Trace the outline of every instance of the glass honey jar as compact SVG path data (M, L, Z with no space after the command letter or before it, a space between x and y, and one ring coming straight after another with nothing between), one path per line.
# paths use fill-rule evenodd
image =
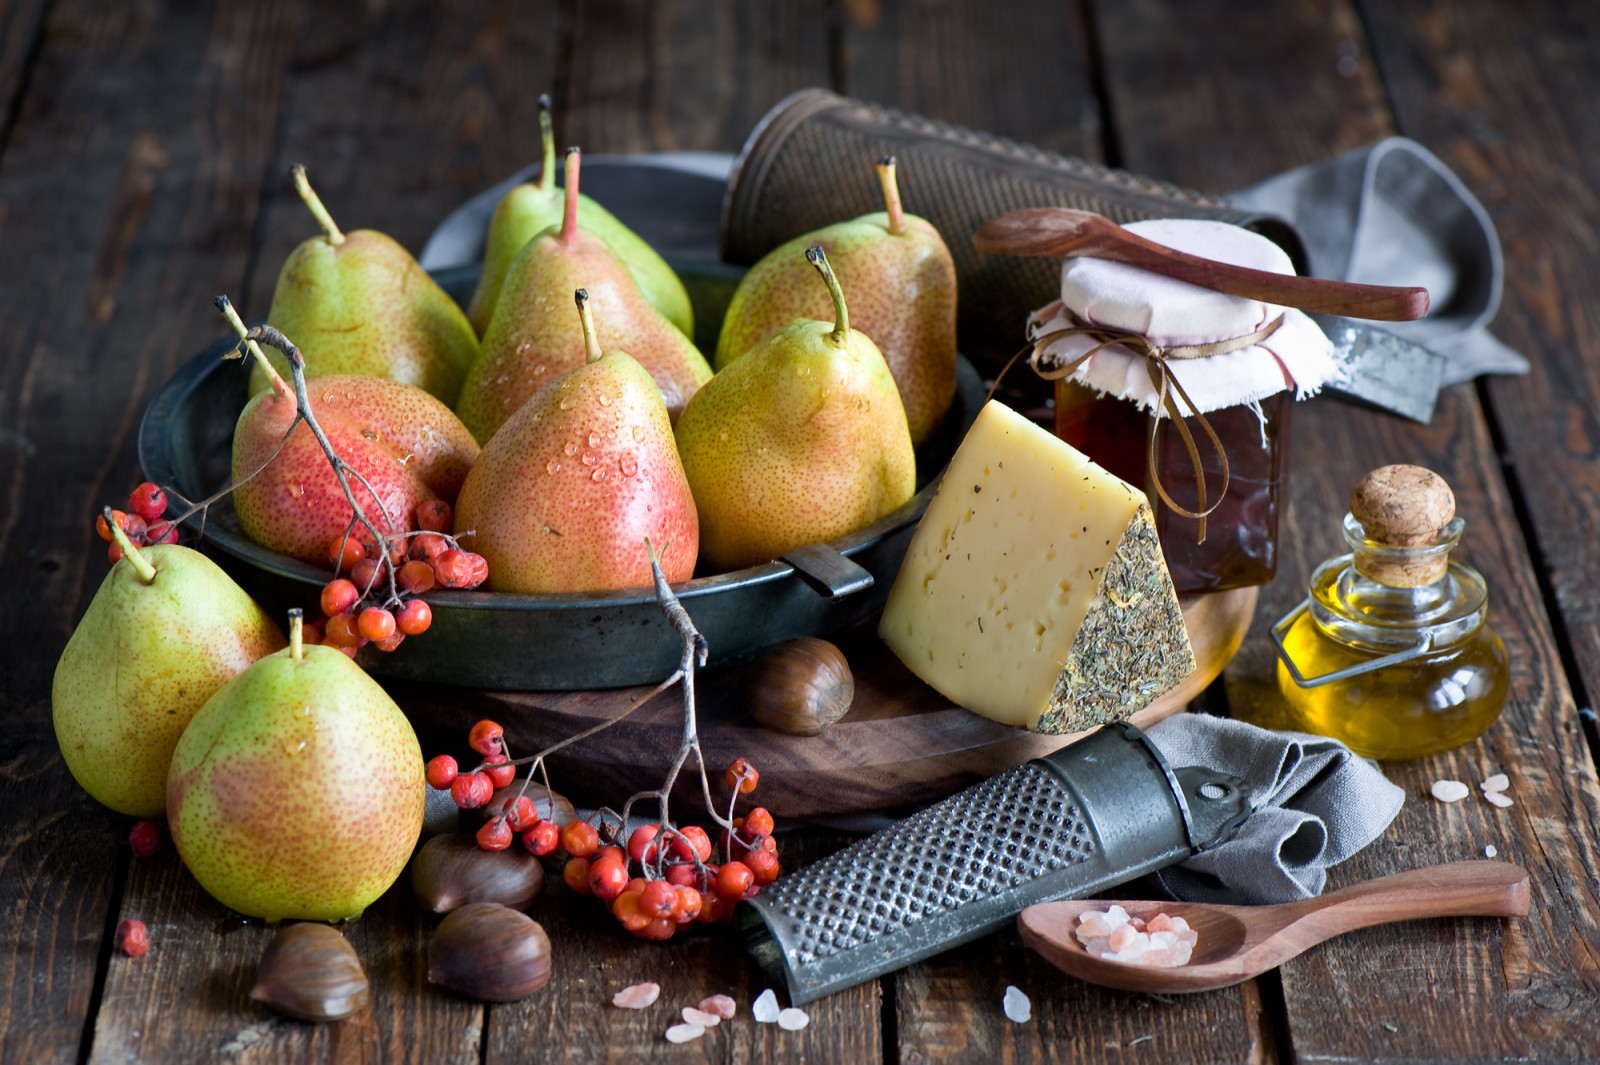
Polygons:
M1417 759L1452 749L1475 739L1499 717L1508 689L1507 656L1499 635L1487 621L1487 586L1480 572L1450 556L1465 525L1454 513L1454 496L1441 477L1421 467L1400 465L1374 470L1356 486L1342 532L1352 552L1325 561L1311 575L1308 598L1272 627L1279 654L1278 684L1287 704L1289 727L1338 739L1363 756L1387 760Z

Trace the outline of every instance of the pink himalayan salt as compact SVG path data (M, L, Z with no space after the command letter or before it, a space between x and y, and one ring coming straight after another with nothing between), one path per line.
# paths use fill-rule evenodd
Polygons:
M649 1007L659 998L660 986L653 981L627 986L614 994L612 1002L615 1007L634 1009L643 1009Z
M734 999L726 995L717 994L706 997L696 1006L699 1010L716 1016L723 1020L732 1019L736 1012L736 1003Z
M1113 906L1104 912L1087 911L1081 915L1076 934L1090 956L1126 963L1158 967L1177 967L1188 963L1198 937L1182 918L1161 913L1147 922L1130 916L1120 906Z

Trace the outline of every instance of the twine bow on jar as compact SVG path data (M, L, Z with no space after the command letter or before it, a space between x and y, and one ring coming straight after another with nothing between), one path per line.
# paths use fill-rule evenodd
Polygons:
M1206 517L1218 507L1228 491L1230 476L1227 455L1214 428L1198 409L1169 366L1169 359L1187 360L1225 354L1262 343L1282 325L1285 318L1281 313L1256 331L1242 336L1201 344L1160 346L1142 333L1090 324L1068 309L1062 309L1073 325L1044 334L1032 341L1028 364L1041 379L1054 381L1072 374L1083 364L1106 347L1120 346L1144 357L1145 369L1155 393L1156 410L1165 410L1184 445L1195 472L1197 510L1190 510L1178 504L1162 484L1156 467L1158 418L1151 417L1147 445L1147 475L1163 503L1180 515L1198 521L1197 543L1206 541ZM1208 503L1205 475L1193 435L1185 419L1191 416L1205 433L1221 462L1222 484L1215 501ZM1086 336L1096 341L1095 347L1061 364L1046 349L1058 340L1073 336ZM1178 407L1180 399L1190 412L1186 417Z

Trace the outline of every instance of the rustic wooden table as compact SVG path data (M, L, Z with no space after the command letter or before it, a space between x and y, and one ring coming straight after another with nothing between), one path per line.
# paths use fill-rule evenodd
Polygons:
M1600 1060L1600 802L1589 692L1600 685L1600 600L1595 593L1600 399L1600 205L1592 175L1600 170L1600 7L1557 0L1422 2L1180 0L1000 4L955 0L786 0L761 3L658 2L102 3L93 0L0 0L0 550L4 560L0 702L0 1061L19 1062L643 1060L977 1061ZM1236 711L1274 699L1267 624L1299 598L1308 569L1328 553L1349 485L1375 464L1420 461L1450 479L1469 527L1463 554L1486 574L1515 675L1504 716L1481 740L1444 756L1386 767L1409 801L1383 838L1333 873L1332 884L1497 851L1533 874L1529 918L1425 921L1347 936L1238 988L1173 999L1102 991L1061 976L1007 932L818 1003L800 1034L740 1021L680 1048L663 1043L664 1016L611 1009L609 992L636 979L657 979L669 1004L727 991L747 1005L765 983L736 948L710 936L659 946L628 941L585 910L548 899L538 910L560 952L556 979L532 1001L484 1008L429 987L419 961L428 926L404 892L391 892L349 931L374 980L375 1008L346 1023L319 1027L281 1019L244 999L268 933L256 925L223 934L224 914L168 852L133 862L123 820L77 788L57 754L48 710L52 665L107 567L88 519L136 483L135 430L152 391L220 331L210 297L234 292L246 313L264 314L279 261L308 229L284 175L291 161L309 162L334 213L389 232L413 249L453 205L538 157L536 95L554 91L560 140L596 151L733 150L771 103L814 84L1216 193L1396 132L1417 138L1446 160L1490 209L1506 248L1506 295L1494 332L1533 360L1532 373L1450 387L1426 428L1322 399L1302 405L1294 420L1295 474L1280 577L1262 594L1254 632L1209 698ZM1513 808L1427 799L1434 778L1477 779L1508 772ZM138 961L111 952L111 930L127 915L147 921L156 946ZM1031 994L1036 1019L1012 1025L999 1007L1007 983ZM841 841L812 833L786 845L788 861L813 859Z

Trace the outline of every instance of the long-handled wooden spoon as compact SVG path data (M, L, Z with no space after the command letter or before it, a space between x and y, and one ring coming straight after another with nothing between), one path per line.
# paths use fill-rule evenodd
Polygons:
M1376 286L1281 274L1236 266L1183 253L1142 238L1103 216L1089 211L1048 207L1017 210L984 222L973 237L974 245L981 252L1019 256L1092 257L1118 261L1219 292L1310 311L1371 320L1406 321L1424 318L1430 301L1425 288Z
M1091 983L1138 992L1195 992L1230 986L1275 967L1315 945L1348 931L1403 920L1449 916L1525 916L1529 909L1528 872L1515 864L1480 860L1444 864L1386 876L1301 902L1253 907L1165 901L1072 900L1037 904L1024 909L1017 920L1023 941L1063 971ZM1131 916L1147 920L1162 912L1183 918L1199 935L1190 964L1172 968L1147 967L1092 957L1075 936L1079 915L1089 910L1104 911L1114 904L1122 906Z

